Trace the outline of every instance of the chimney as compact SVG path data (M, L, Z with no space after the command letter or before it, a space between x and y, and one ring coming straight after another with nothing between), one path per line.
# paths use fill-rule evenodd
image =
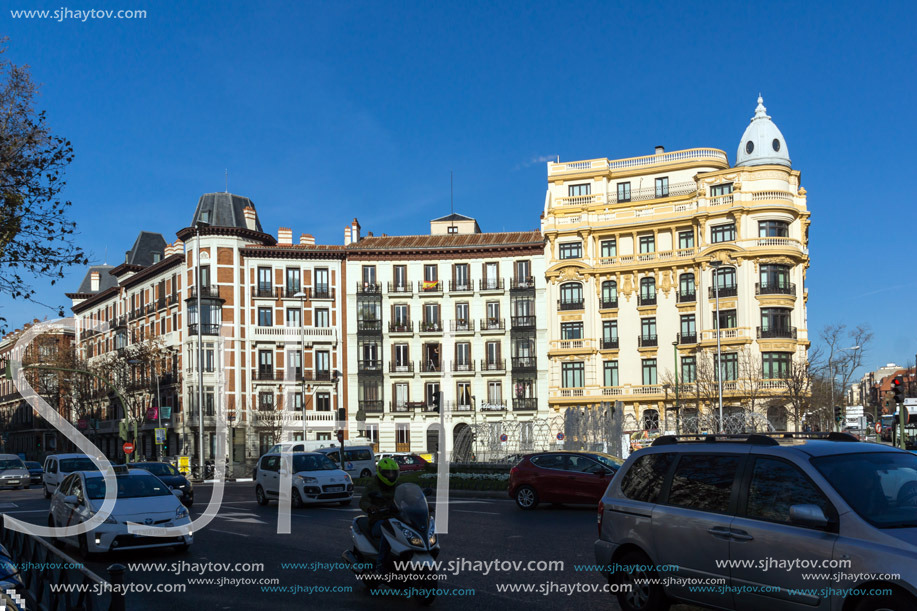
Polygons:
M93 292L98 292L100 284L100 272L96 271L92 271L90 275L90 290Z
M292 245L292 230L289 228L282 227L278 229L278 244L285 245Z
M346 226L345 228L344 243L345 247L351 243L352 233L352 227L350 226Z
M182 240L178 239L173 243L173 254L184 254L184 244Z
M257 230L257 223L256 225L257 216L256 212L254 208L250 206L246 206L243 210L245 220L246 228L252 230Z
M655 148L655 154L658 155L663 154L665 151L664 146L658 144Z
M300 245L315 245L315 239L312 235L308 234L301 234L300 241Z
M167 258L173 254L173 249L172 245L167 243L165 247L164 246L163 258Z
M359 242L361 238L360 233L361 228L356 218L354 218L351 225L351 239L353 243Z

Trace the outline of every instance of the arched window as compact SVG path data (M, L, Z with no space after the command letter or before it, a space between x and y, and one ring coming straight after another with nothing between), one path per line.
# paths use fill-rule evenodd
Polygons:
M616 308L618 304L617 289L616 281L610 280L608 281L604 281L601 286L601 308Z
M648 431L659 430L659 412L654 409L645 409L642 415L643 425L643 429Z
M656 292L655 279L651 277L647 277L640 280L640 286L639 305L656 305Z
M560 285L560 291L559 310L570 310L583 309L583 289L581 283L571 282Z

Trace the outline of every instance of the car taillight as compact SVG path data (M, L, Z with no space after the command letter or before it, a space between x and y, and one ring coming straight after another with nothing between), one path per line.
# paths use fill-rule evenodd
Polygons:
M598 507L597 523L598 527L598 536L601 537L602 531L602 525L604 513L604 503L600 500Z

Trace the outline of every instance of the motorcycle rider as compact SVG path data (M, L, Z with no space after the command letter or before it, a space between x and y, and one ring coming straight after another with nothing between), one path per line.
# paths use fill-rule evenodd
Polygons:
M393 507L396 484L400 470L398 463L393 458L382 458L377 465L376 475L366 487L361 497L360 508L369 515L371 535L378 543L378 553L375 567L377 572L381 570L390 551L390 547L387 540L382 533L383 518L377 517L379 513Z

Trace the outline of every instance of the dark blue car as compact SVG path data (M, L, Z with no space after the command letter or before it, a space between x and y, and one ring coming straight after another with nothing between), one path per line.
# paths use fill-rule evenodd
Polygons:
M26 467L30 474L30 485L42 484L44 471L40 463L33 461L26 461L25 463Z
M142 469L147 471L154 475L158 478L172 490L182 490L181 503L185 506L190 508L193 504L193 500L194 496L191 482L186 478L171 464L159 462L140 462L127 465L131 469Z

